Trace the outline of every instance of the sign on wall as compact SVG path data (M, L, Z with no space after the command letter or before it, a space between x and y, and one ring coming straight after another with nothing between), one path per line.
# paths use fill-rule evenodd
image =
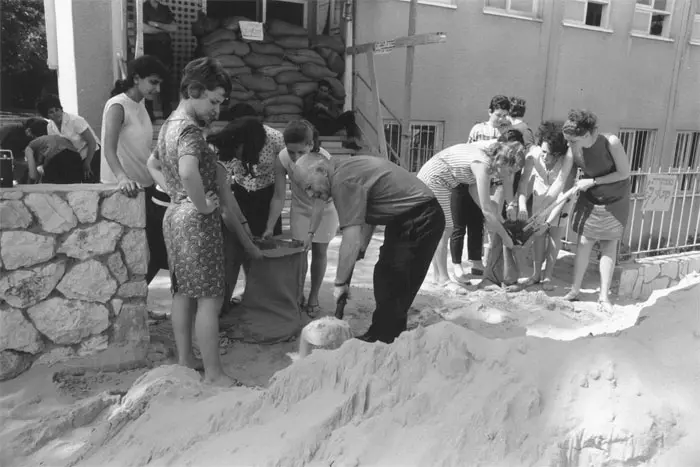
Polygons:
M676 181L676 177L673 175L651 174L647 176L645 193L642 208L643 212L650 211L667 211L671 209Z
M376 42L374 46L374 50L375 54L389 54L395 47L395 40L388 40Z
M242 39L250 41L262 41L264 38L263 23L250 21L240 21L239 24L241 32Z

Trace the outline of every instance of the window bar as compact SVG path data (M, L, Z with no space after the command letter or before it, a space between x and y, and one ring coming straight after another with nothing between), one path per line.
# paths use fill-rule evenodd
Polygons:
M694 208L695 200L697 196L697 191L698 178L696 175L695 180L695 188L691 198L690 210L689 210L691 217L693 212L695 212L693 208ZM697 216L696 223L695 236L693 239L692 243L695 244L697 239L698 229L698 225L700 225L700 215L696 214L696 218ZM691 222L690 217L687 224L685 243L688 244L688 239L690 232L690 226Z
M687 197L685 193L683 193L682 196L681 209L680 207L681 218L684 216L685 210L686 199ZM682 227L679 225L677 231L676 244L675 242L676 247L680 246L680 239ZM691 213L692 211L692 206L691 208Z
M653 210L651 216L651 221L647 243L647 248L646 252L650 252L651 250L652 238L654 230L657 210ZM660 238L661 234L661 231L659 231L658 235ZM649 171L648 175L651 175L651 171Z
M672 194L672 204L670 213L669 217L668 234L666 245L667 248L671 248L672 240L672 227L674 222L675 216L676 205L678 201L678 195L677 191L680 184L680 178L677 175Z
M628 235L626 243L631 256L632 252L632 232L634 232L634 225L638 202L638 198L631 196L632 208L631 210L632 212L631 220L626 228L626 234ZM624 235L623 238L624 240Z
M640 234L638 238L637 245L637 251L638 253L642 251L642 233L643 233L647 218L648 217L646 212L642 211L641 213L641 217ZM640 176L642 175L638 175L638 177Z
M660 226L659 233L657 241L657 245L656 247L658 251L661 247L661 238L665 236L663 235L664 231L664 224L666 211L662 211L661 213ZM672 193L672 210L675 203L675 192L679 177L674 177L675 181L674 186ZM669 243L668 238L666 238L666 243L663 247L667 247ZM661 174L662 170L660 165L657 173ZM670 223L669 225L669 233L670 231ZM671 218L672 220L672 213Z

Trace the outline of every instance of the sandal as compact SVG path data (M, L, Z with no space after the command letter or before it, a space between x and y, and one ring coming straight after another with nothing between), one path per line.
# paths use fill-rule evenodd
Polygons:
M609 299L601 300L599 298L598 303L598 309L599 311L608 315L611 315L613 311L613 305L610 301Z
M580 292L569 291L569 292L561 298L564 300L573 302L579 300L579 296Z
M321 311L321 308L319 304L307 304L304 309L305 313L312 319L317 318Z

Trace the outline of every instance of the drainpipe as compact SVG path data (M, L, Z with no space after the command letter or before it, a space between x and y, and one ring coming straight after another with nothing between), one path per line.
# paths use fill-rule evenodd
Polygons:
M345 53L345 64L344 83L345 94L344 111L349 111L353 109L353 92L354 58L353 54ZM353 7L353 0L346 0L344 5L343 18L345 20L346 34L346 47L354 46L354 23L353 18L354 14Z

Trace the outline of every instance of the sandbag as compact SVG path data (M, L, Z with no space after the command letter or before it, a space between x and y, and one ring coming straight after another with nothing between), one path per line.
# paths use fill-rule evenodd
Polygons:
M314 79L335 78L336 74L334 73L325 66L321 66L317 64L313 63L306 63L300 68L303 74L310 77Z
M209 34L219 28L220 24L219 19L210 17L200 10L198 13L197 18L191 27L193 35L196 37L201 37Z
M294 95L278 95L280 96L271 97L262 101L265 107L271 106L286 105L293 105L299 107L300 109L303 108L304 103L302 98Z
M257 96L264 100L268 99L272 97L285 95L289 94L289 89L287 85L278 85L277 89L273 91L267 91L257 92Z
M252 70L249 67L245 66L241 66L243 67L224 67L225 71L232 77L239 77L244 75L248 75L252 74Z
M308 36L308 32L305 28L280 20L276 19L272 19L268 24L268 32L275 37L280 36Z
M283 48L273 43L269 43L251 42L250 45L252 52L259 54L268 55L272 55L283 56L285 52Z
M243 101L247 101L254 98L256 94L252 91L241 91L235 90L237 91L231 91L229 94L229 98L240 102Z
M257 71L262 74L266 76L275 77L280 73L286 71L299 71L299 67L292 63L288 62L284 62L279 65L270 66L266 66L258 69Z
M236 80L232 80L232 91L247 92L247 89L243 86Z
M264 107L264 112L266 116L285 114L301 114L302 110L299 106L286 104L284 105L273 105Z
M251 261L250 268L246 273L246 285L242 300L236 310L237 323L236 328L241 333L243 342L262 344L272 344L287 341L297 336L302 327L300 302L303 292L303 275L306 252L294 242L284 242L291 246L286 246L278 240L281 245L275 249L265 249L262 245L263 258Z
M312 79L298 71L285 71L280 73L275 77L275 81L280 84L291 84L308 81L311 81Z
M240 27L239 22L242 21L251 21L249 18L241 16L231 16L233 17L224 18L221 24L222 28L233 31L240 31Z
M285 37L280 37L275 39L275 43L279 46L285 49L307 49L309 46L309 42L308 37L302 36L287 36Z
M216 30L205 36L201 40L201 45L206 46L216 43L216 42L237 40L237 33L233 31L221 28Z
M270 115L266 117L266 122L276 123L287 122L299 120L303 118L303 116L299 114L281 114L277 115Z
M287 50L285 54L285 58L293 63L298 65L302 65L306 63L315 63L321 66L325 66L327 61L316 52L312 50L304 49L296 49L294 50Z
M337 98L344 99L346 94L345 91L344 86L341 81L337 79L332 77L324 78L324 80L328 82L331 87L332 94Z
M220 55L215 58L221 63L221 65L226 68L234 68L243 67L246 65L243 60L239 57L235 55Z
M300 83L295 83L290 86L291 90L293 94L302 98L314 92L318 89L318 82L298 82Z
M271 66L278 65L282 64L282 58L278 56L270 55L265 55L252 52L243 58L245 64L255 69L261 68L267 66Z
M339 36L333 36L319 35L314 38L313 45L314 48L324 48L332 50L339 54L344 54L346 48Z
M342 75L345 70L345 60L338 54L336 52L330 51L330 54L326 57L326 64L328 68L338 76Z
M251 106L255 111L258 115L262 115L264 110L264 106L263 106L261 101L256 99L244 100L230 99L228 109L232 109L235 105L240 104L245 104Z
M233 54L242 57L250 53L250 47L247 43L239 41L222 41L203 47L204 54L211 57L215 57L219 55L228 55Z
M254 91L272 91L277 89L277 84L274 79L265 76L257 73L249 75L243 75L239 76L239 82L248 89Z

